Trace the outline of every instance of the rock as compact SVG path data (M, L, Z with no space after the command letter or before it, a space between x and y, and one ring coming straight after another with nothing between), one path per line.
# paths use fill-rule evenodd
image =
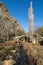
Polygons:
M12 50L9 52L14 53L16 52L16 50Z
M17 62L11 59L8 60L4 60L2 63L2 65L12 65L16 63Z

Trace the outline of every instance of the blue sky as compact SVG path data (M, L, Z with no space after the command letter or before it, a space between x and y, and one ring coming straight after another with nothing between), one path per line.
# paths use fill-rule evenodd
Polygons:
M12 16L14 17L23 28L25 31L28 31L29 20L28 19L28 9L30 5L30 1L32 1L33 5L34 12L33 12L35 17L34 18L34 25L36 29L38 26L43 26L43 0L0 0L0 1L4 2L4 3L6 6L8 10L8 11L11 15Z

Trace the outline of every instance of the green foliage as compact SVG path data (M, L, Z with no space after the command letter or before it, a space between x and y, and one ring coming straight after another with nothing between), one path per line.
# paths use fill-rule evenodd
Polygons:
M13 47L9 46L5 46L4 49L7 53L11 53L10 52Z
M19 36L24 34L24 31L18 30L17 35Z
M20 30L15 30L14 33L15 36L20 36L25 34L24 31Z

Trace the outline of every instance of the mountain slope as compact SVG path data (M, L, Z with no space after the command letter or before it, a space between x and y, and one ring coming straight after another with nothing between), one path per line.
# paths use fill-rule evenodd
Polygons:
M43 36L43 26L42 26L38 28L37 28L35 32L42 36Z
M21 32L20 36L21 35L24 34L24 30L23 29L13 17L9 14L7 9L5 5L1 2L0 3L0 38L3 39L7 39L8 41L9 36L14 36L12 35L16 36L20 34L17 32Z

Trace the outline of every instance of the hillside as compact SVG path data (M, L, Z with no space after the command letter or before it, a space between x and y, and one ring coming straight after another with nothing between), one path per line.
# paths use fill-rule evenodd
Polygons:
M39 27L35 30L35 34L36 33L40 35L43 36L43 26Z
M6 40L4 39L9 40L9 37L14 36L20 35L24 34L24 30L23 29L13 17L9 14L7 9L5 5L1 2L0 3L0 39L2 39Z

